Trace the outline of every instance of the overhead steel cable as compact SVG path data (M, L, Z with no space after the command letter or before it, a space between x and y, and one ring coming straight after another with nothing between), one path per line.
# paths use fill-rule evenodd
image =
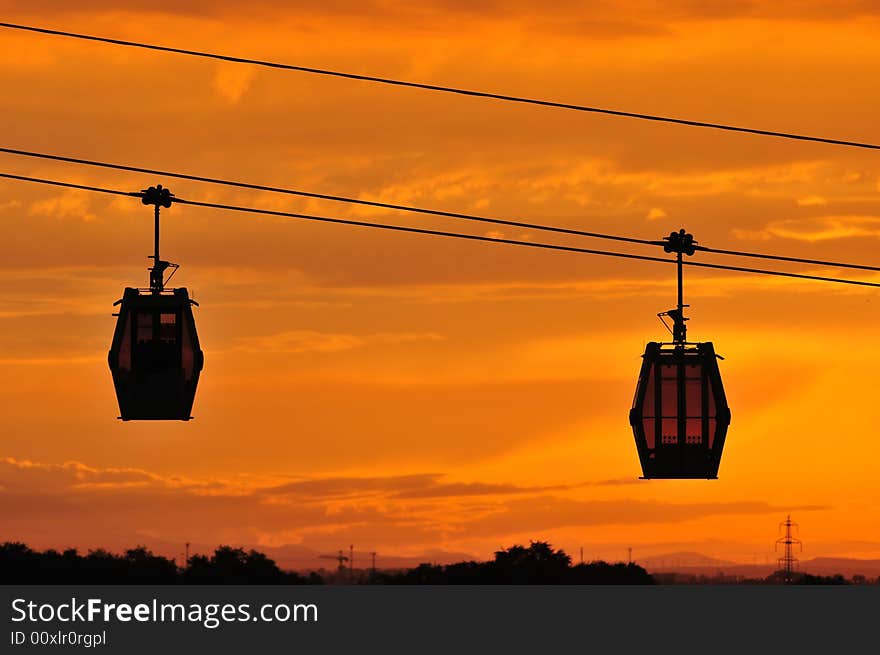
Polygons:
M0 27L43 34L197 57L223 61L346 79L488 99L642 120L794 140L866 149L880 150L878 144L770 130L621 110L540 99L426 83L269 61L210 52L139 42L5 22L0 22Z
M37 183L54 186L88 191L105 194L134 197L139 197L141 193L135 192L128 192L106 188L47 179L6 173L0 173L0 177L19 181L23 181Z
M0 147L0 153L22 156L130 172L134 172L225 186L373 207L420 214L529 229L580 237L593 238L645 245L663 245L659 241L533 223L429 208L425 208L274 186L164 170L141 167L4 147ZM880 272L880 266L876 266L789 256L695 246L699 250L716 254L799 263L829 267Z
M808 264L829 267L842 268L880 272L880 267L876 266L867 265L843 262L837 262L789 256L777 255L753 252L724 249L694 245L695 250L716 254L787 262Z
M655 241L531 223L427 208L422 208L378 201L292 189L183 173L125 165L24 150L0 147L0 153L44 159L117 170L155 175L232 187L298 196L302 197L402 211L464 220L565 234L575 236L611 240L646 245L655 245Z
M551 244L452 232L314 215L183 199L175 197L174 203L221 210L352 226L476 241L520 246L525 247L669 264L677 264L676 260L667 258L582 248L557 244ZM880 287L880 282L873 282L798 273L768 270L691 261L684 261L682 265L703 268L843 284L871 287ZM6 173L0 173L0 178L4 178L115 195L141 197L141 193L129 192Z

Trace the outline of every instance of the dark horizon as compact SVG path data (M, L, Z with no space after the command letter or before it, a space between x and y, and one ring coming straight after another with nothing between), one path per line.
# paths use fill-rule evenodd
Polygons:
M340 553L340 565L299 570L284 569L262 552L219 545L210 556L193 553L186 566L140 546L117 553L97 548L82 556L76 549L36 551L19 542L0 543L0 575L7 583L30 584L786 584L785 577L780 569L758 565L707 569L703 567L680 567L650 572L637 563L610 563L599 560L574 563L569 555L545 542L534 541L527 547L515 545L495 553L494 560L479 562L471 560L445 564L423 563L410 567L351 567ZM870 575L870 571L845 575L828 564L824 572L808 571L805 566L794 572L793 582L797 584L880 584L880 561L874 561L878 575Z

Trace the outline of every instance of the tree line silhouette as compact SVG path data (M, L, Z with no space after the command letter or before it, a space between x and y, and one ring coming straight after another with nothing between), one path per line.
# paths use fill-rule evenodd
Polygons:
M446 585L463 584L486 585L509 584L630 584L647 585L654 584L654 580L645 569L635 564L616 563L612 564L602 561L572 565L570 556L562 550L555 550L548 542L536 541L526 547L519 545L495 552L494 559L486 562L469 561L445 565L422 564L412 569L395 574L377 574L379 583L394 584L431 584Z
M190 558L187 567L179 567L174 560L158 555L141 546L115 554L102 549L92 550L81 556L76 549L35 551L21 543L7 542L0 545L0 580L7 584L322 584L322 579L316 574L305 576L280 569L277 564L263 553L224 546L218 547L211 556L195 555Z
M548 585L582 584L587 585L716 584L783 584L782 571L761 579L746 579L733 576L714 578L681 574L660 574L654 577L638 564L597 561L573 565L570 556L546 542L536 541L527 546L517 545L496 552L490 561L466 561L444 565L424 563L410 569L396 571L348 570L302 574L282 569L263 552L221 545L210 555L193 555L184 567L141 546L116 554L103 549L92 550L82 555L76 549L35 551L21 542L0 543L0 583L7 584L280 584L291 585L314 584L455 585L543 584ZM842 575L820 576L798 573L791 583L811 585L850 584Z
M19 542L0 543L0 580L8 584L321 584L326 581L316 572L305 575L283 570L271 559L259 551L220 545L211 556L194 554L182 568L174 560L155 554L142 545L117 555L103 549L92 550L83 556L76 549L36 551ZM564 551L555 549L548 543L538 541L527 547L517 545L496 552L494 559L486 562L469 561L446 565L422 564L412 569L393 572L371 572L354 580L341 571L335 575L329 574L330 581L396 585L431 584L654 584L654 579L642 568L633 564L612 564L597 562L572 566L571 559Z

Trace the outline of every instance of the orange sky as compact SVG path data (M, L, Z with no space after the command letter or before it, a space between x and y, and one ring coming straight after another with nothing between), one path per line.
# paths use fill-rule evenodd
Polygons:
M665 337L655 314L674 305L672 268L176 207L165 213L163 255L183 265L174 281L193 290L206 365L190 424L120 423L105 356L113 330L112 305L126 285L145 285L151 212L133 201L5 181L0 184L0 219L6 245L0 265L0 403L0 536L42 547L229 542L257 546L297 544L325 552L348 546L403 556L443 550L483 557L500 547L541 537L573 552L614 559L684 550L746 561L771 556L777 523L790 511L801 524L806 556L880 557L878 513L876 291L705 271L687 271L691 337L716 343L733 418L718 481L642 481L627 416L644 343ZM353 196L653 238L685 225L705 245L873 263L880 234L880 159L877 153L504 104L205 61L0 30L3 145ZM552 11L527 2L394 2L250 3L244 17L237 2L66 1L0 2L4 20L325 67L581 103L876 142L880 13L861 2L720 2L709 12L690 2L555 3ZM0 155L0 170L131 190L162 182L181 197L485 233L486 227ZM501 229L502 236L546 240L546 236Z

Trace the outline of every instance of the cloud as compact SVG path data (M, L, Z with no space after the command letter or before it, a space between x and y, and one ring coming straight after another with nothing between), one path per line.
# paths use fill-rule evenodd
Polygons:
M213 81L213 87L226 102L232 105L238 104L248 90L255 75L253 67L234 64L224 64L217 68Z
M651 209L646 216L647 220L658 220L667 217L667 213L662 209L656 207Z
M754 230L734 229L734 233L738 238L748 240L766 240L777 238L808 242L817 242L857 237L880 237L880 217L874 216L852 215L854 216L826 216L801 219L790 219L771 222L762 229Z
M51 217L61 219L77 219L88 222L96 220L96 216L90 209L89 198L83 193L76 191L70 191L57 196L36 201L31 204L29 211L31 215Z
M538 533L548 530L570 527L584 527L604 525L633 525L657 523L677 523L714 516L765 514L778 514L788 510L763 501L749 501L670 503L627 499L615 500L584 500L546 496L512 500L502 507L467 526L469 536L507 535L531 531ZM815 511L829 508L823 506L800 506L796 511Z
M659 25L679 22L748 19L791 20L840 20L876 15L878 11L873 3L856 0L842 0L833 3L826 0L782 0L772 3L744 0L725 2L697 2L681 0L659 3L652 0L612 0L600 3L559 0L551 6L544 6L525 0L472 2L464 0L432 0L415 4L383 2L379 0L335 0L318 4L273 0L263 0L249 9L250 13L277 17L293 9L306 18L326 17L340 20L369 17L394 24L419 24L423 21L465 19L475 20L526 19L562 28L563 15L579 33L610 37L656 31ZM240 19L240 3L233 0L126 0L125 9L135 12L154 12L176 15L212 17L233 14ZM115 0L84 0L74 3L63 0L32 0L26 3L1 0L0 8L14 15L61 13L65 15L118 12L121 5Z
M571 497L572 491L600 487L609 481L576 485L538 486L472 481L447 481L445 475L432 473L365 477L327 476L285 481L283 476L239 476L229 479L172 477L136 468L98 468L74 461L55 465L8 457L0 458L0 504L3 520L0 539L13 539L60 546L85 544L115 548L151 540L168 542L185 541L196 535L201 542L267 543L275 545L308 541L327 548L342 538L389 546L392 542L426 548L455 539L503 538L510 535L573 527L680 522L712 516L778 514L783 509L762 501L696 502L666 503L653 500L616 499L610 500ZM803 511L824 509L815 505L784 509Z
M254 352L274 352L295 353L318 352L331 353L354 349L363 346L365 342L363 338L354 335L326 333L304 330L284 332L267 336L249 338L240 342L239 349Z
M400 205L429 205L435 203L453 202L458 203L467 202L476 208L486 208L490 203L490 192L495 184L491 171L479 170L459 165L449 169L436 171L422 171L418 178L393 179L386 182L373 191L361 193L358 198L364 201L386 203ZM388 213L386 209L361 205L350 208L353 215L369 216Z
M351 350L371 345L381 345L439 341L445 340L443 336L432 332L422 333L382 333L363 335L358 335L339 333L329 333L307 330L294 330L261 337L251 337L239 340L236 349L249 352L269 352L295 354L315 352L324 353L333 353Z
M609 479L598 481L593 484L600 486L616 486L629 485L642 484L642 481L640 479L628 478L616 478L614 479Z
M392 497L402 499L485 496L532 494L549 491L569 490L571 487L567 485L547 486L522 486L511 484L465 483L452 483L440 484L436 483L429 486L403 491L399 491Z
M269 495L288 495L305 497L332 498L342 496L361 495L379 493L400 493L413 489L423 489L436 485L437 481L441 476L437 474L418 474L412 475L381 477L374 478L352 477L334 477L296 481L264 489L261 493Z
M0 461L3 483L6 490L15 490L21 488L34 488L38 485L41 490L46 491L81 489L97 485L108 487L116 486L145 485L165 482L160 476L135 468L111 468L97 469L75 461L71 461L61 464L47 464L25 460L3 457Z

